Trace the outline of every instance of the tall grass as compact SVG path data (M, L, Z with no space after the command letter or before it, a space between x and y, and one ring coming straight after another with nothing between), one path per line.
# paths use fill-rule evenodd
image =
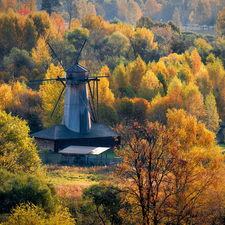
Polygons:
M44 168L46 171L47 177L50 182L54 184L57 190L58 194L61 198L68 198L73 197L77 198L81 197L82 192L83 188L85 188L91 185L99 182L102 180L107 180L112 178L113 174L114 167L110 166L103 166L81 167L66 166L50 165L45 165Z

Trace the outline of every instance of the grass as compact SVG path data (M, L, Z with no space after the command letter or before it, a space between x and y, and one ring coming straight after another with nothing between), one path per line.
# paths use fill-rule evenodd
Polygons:
M106 166L80 167L61 166L55 165L45 165L44 167L46 170L48 180L53 184L54 184L57 190L59 196L63 198L76 197L80 197L82 193L83 188L85 188L93 184L95 184L101 181L102 180L106 180L112 178L113 174L113 168L111 167Z
M225 143L218 143L217 145L221 147L221 150L224 155L225 151Z

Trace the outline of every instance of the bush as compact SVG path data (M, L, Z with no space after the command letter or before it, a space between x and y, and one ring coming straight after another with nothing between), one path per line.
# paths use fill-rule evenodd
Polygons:
M8 221L4 223L1 224L4 225L9 225L13 224L28 225L32 224L33 225L41 225L39 224L48 225L54 225L58 224L63 225L75 225L75 221L72 217L71 219L71 214L69 213L67 208L62 208L62 206L57 206L56 211L52 213L48 214L41 208L38 207L30 203L26 203L28 204L21 204L14 209L13 209L12 213L9 217Z
M54 211L55 205L57 199L57 195L56 190L52 184L44 182L44 180L34 176L35 175L25 175L24 173L16 174L16 175L4 170L0 170L0 213L8 213L14 208L18 205L22 203L26 203L30 202L46 211L46 212L50 212Z

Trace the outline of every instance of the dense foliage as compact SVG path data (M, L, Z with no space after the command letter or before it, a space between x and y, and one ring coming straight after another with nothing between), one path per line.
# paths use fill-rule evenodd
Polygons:
M222 224L224 220L224 192L225 188L223 182L224 158L215 141L215 136L225 122L225 41L224 37L225 11L224 1L200 0L171 1L151 0L95 0L91 1L81 0L37 0L1 0L0 5L0 169L0 194L1 214L10 213L5 224L74 224L71 213L79 224ZM123 159L116 169L112 180L91 186L83 190L82 198L66 198L66 191L62 192L63 206L56 202L56 193L52 185L33 174L40 169L41 163L33 140L29 134L50 126L61 123L63 108L63 95L53 116L50 116L63 86L60 82L33 83L28 81L64 77L64 71L47 43L51 45L64 69L73 64L84 40L88 40L80 57L79 63L90 70L90 76L102 76L99 86L99 103L100 121L109 126L117 126L117 131L122 134L123 142L121 148L117 150L117 155ZM181 25L216 25L217 36L199 34L188 31L181 31ZM224 131L222 135L220 141L224 143ZM70 213L66 209L68 203Z

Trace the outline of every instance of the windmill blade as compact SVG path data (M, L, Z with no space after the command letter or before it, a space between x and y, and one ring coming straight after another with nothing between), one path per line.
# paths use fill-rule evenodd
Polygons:
M64 91L66 86L64 86L60 94L56 104L51 114L51 118L52 117L57 106L62 95Z
M83 50L83 48L87 40L86 38L80 50L80 52L79 52L74 65L78 64L78 60L82 50Z
M91 97L91 101L89 102L90 108L92 112L92 120L95 124L97 122L96 117L97 119L96 114L95 106L94 102L94 98L91 88L89 81L88 83L89 90Z
M61 62L57 56L53 49L49 43L47 43L51 50L54 55L62 67L64 71L65 69Z

